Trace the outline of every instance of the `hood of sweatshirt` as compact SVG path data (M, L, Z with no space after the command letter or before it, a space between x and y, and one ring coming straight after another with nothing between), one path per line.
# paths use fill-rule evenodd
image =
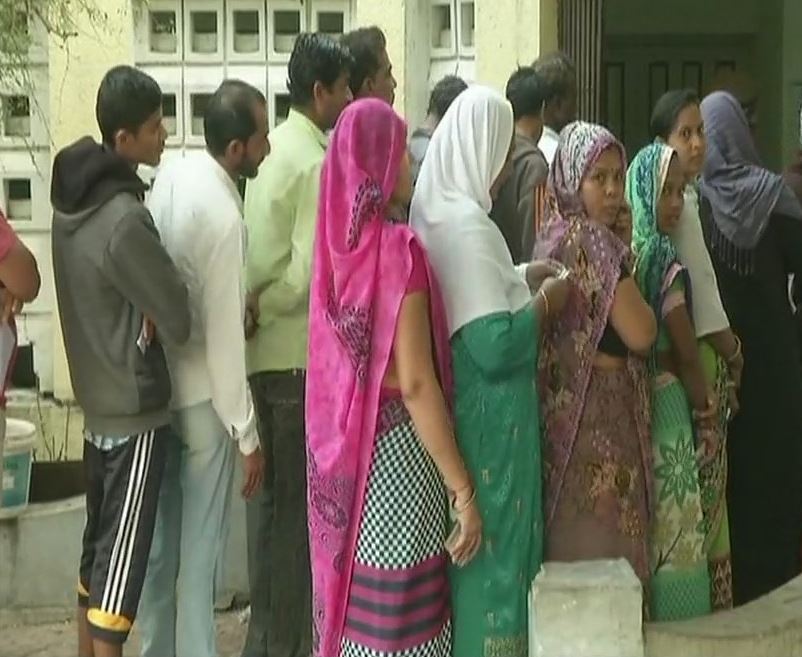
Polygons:
M54 159L51 188L51 202L54 209L54 222L60 222L68 231L75 230L98 208L121 192L127 192L142 198L147 186L139 177L129 163L113 151L87 136L60 151Z

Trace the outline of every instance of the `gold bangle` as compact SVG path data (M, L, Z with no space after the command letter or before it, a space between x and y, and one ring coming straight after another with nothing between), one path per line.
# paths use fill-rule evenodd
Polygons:
M545 317L548 317L550 313L550 307L548 297L544 290L541 288L538 292L539 295L542 296L545 308Z
M467 490L471 490L473 486L470 480L470 478L468 478L468 483L461 487L453 490L454 500L461 493Z
M742 343L740 339L736 334L734 336L736 343L736 347L735 351L727 360L727 364L729 365L733 364L736 360L742 356Z
M456 495L452 504L452 508L455 513L459 514L467 510L475 500L476 496L476 490L477 489L473 488L471 494L466 502L460 507L457 506Z

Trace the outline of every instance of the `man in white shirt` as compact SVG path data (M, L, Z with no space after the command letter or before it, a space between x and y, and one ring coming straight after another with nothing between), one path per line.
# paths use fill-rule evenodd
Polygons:
M534 69L547 87L547 95L543 112L544 127L538 146L544 155L549 166L553 163L559 140L559 134L564 127L576 119L577 107L577 78L575 66L569 57L561 52L554 52L541 56L533 65Z
M264 470L253 405L246 374L244 329L245 299L243 275L245 244L242 202L236 183L242 177L253 178L268 151L266 102L263 94L243 81L226 80L211 98L203 121L207 150L170 163L156 177L148 204L164 245L188 286L192 324L189 343L166 350L173 386L173 422L177 435L168 450L153 542L140 609L143 657L216 657L213 603L215 565L224 541L237 446L244 466L243 496L249 498L261 487Z

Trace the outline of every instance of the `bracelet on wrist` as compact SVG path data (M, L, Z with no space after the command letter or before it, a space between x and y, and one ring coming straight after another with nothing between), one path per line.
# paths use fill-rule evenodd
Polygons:
M732 365L741 358L742 354L742 342L738 336L734 336L736 344L735 350L733 354L727 358L727 364Z
M550 313L550 306L549 302L548 297L544 290L541 288L537 293L542 297L544 304L544 313L545 317L548 317Z
M472 505L475 500L476 496L476 492L475 488L473 488L469 497L463 504L459 505L457 503L457 497L455 496L452 504L452 508L455 513L459 514L465 511Z

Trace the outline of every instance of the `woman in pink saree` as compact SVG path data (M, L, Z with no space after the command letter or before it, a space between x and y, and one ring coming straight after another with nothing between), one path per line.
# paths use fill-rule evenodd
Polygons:
M459 564L471 559L480 545L481 524L470 479L455 444L447 403L451 380L448 338L440 297L422 247L408 226L392 220L393 208L407 207L412 193L405 124L388 105L378 100L360 100L347 108L337 124L323 165L311 288L309 361L306 400L310 544L313 574L314 653L320 657L409 656L448 657L451 647L450 611L446 567L447 489L459 523L449 544L451 558Z

